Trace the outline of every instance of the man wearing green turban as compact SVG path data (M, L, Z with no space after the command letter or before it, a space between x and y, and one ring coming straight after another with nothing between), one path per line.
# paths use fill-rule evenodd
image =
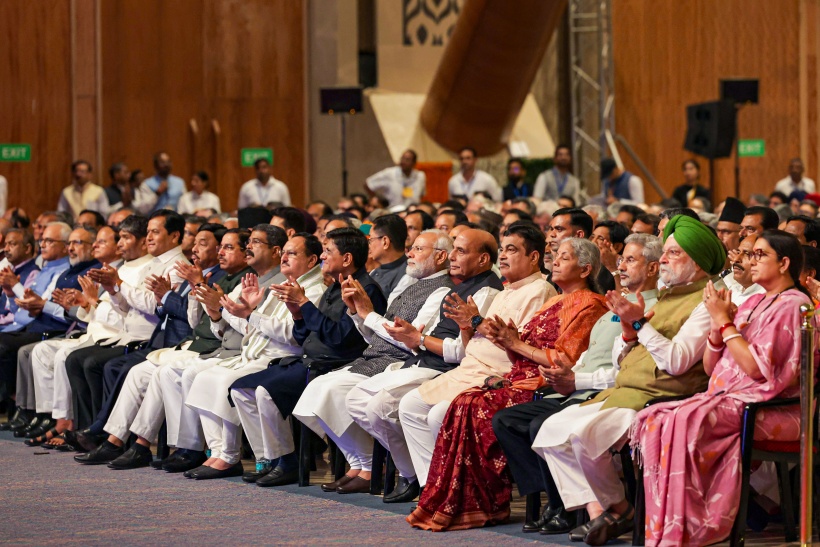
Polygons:
M714 232L701 222L684 215L677 215L670 220L665 227L663 233L664 244L672 234L678 244L694 261L702 269L713 276L721 272L725 264L727 257L725 248Z

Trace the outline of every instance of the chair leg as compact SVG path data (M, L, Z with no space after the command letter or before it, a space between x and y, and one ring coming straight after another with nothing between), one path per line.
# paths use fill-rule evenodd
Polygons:
M750 492L750 461L747 465L747 463L742 455L741 474L741 485L738 512L731 532L730 543L731 547L742 547L745 543L745 533L748 510L748 503Z
M389 450L386 454L385 475L384 491L385 495L390 494L395 489L396 481L396 468L393 460L391 456Z
M795 519L795 506L791 479L787 464L782 462L777 462L775 464L778 474L778 481L780 486L781 506L784 519L785 542L792 542L797 541L797 535ZM795 475L800 476L799 472Z
M164 421L162 425L158 434L157 449L157 455L158 459L162 460L168 457L170 452L169 448L167 444L167 422Z
M525 510L525 522L532 522L536 520L540 517L541 507L541 492L537 492L526 495Z
M377 495L382 494L384 465L386 457L386 451L378 440L374 440L373 446L372 463L372 474L370 492L371 495Z
M300 487L305 487L310 485L310 467L313 457L310 442L310 434L312 433L307 426L301 424L299 428L300 432L299 447L299 463L298 472L299 478L298 483Z
M635 496L633 504L635 512L633 522L634 522L632 542L632 546L641 546L645 545L645 515L646 511L645 502L645 495L642 470L638 466L638 474L635 486Z
M339 480L346 472L346 460L343 454L339 448L336 445L334 455L332 462L332 467L334 474L334 480Z

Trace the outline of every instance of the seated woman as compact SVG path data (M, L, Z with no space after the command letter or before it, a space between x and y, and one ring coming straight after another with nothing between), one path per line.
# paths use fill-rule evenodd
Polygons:
M755 242L751 267L753 281L767 291L749 298L734 312L728 290L716 290L710 282L704 291L704 301L711 317L711 326L704 363L705 370L710 376L708 390L683 401L655 405L637 413L632 428L632 446L640 451L644 468L644 486L646 490L646 546L679 544L706 545L724 540L730 533L738 511L740 487L740 435L744 403L797 395L797 379L800 362L800 344L795 340L801 321L799 306L810 301L799 281L803 258L800 242L789 233L768 230ZM758 414L754 439L796 440L799 436L799 416L796 408Z
M509 352L513 365L511 371L502 378L487 378L484 387L466 390L451 403L436 442L428 480L417 508L406 520L415 527L437 531L472 528L506 520L510 515L511 483L506 466L506 458L492 430L492 416L500 409L532 400L533 391L546 383L538 369L553 367L556 359L567 359L574 363L588 346L590 331L595 323L607 310L605 299L595 292L595 280L600 267L600 255L596 246L586 239L572 238L562 242L554 258L552 281L559 286L563 294L551 298L523 329L520 338L516 325L505 324L497 318L488 318L491 341Z

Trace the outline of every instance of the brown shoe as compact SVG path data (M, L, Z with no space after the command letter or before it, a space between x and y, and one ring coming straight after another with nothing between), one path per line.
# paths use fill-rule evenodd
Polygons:
M361 493L369 493L370 489L371 481L363 479L357 476L345 484L337 488L336 492L340 494Z
M321 489L326 492L336 492L337 488L346 484L354 478L344 474L341 478L333 482L321 485Z

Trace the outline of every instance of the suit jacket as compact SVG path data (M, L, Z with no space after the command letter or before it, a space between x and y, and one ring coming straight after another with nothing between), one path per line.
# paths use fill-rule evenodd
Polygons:
M44 308L42 313L26 326L24 330L26 332L40 333L48 331L66 331L69 327L72 321L65 316L65 310L53 302L49 300ZM98 260L91 260L82 262L70 267L59 278L56 284L56 289L74 289L81 290L78 279L80 276L85 275L89 269L102 267Z

